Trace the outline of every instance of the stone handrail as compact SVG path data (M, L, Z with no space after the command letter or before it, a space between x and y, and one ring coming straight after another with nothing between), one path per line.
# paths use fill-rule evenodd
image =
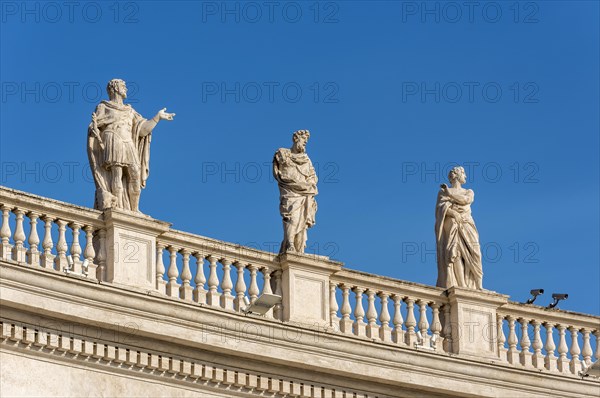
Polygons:
M84 277L93 280L103 280L106 260L105 243L105 232L102 212L42 197L11 189L0 187L0 208L2 216L0 256L2 260L15 262L20 264L64 273L70 276ZM42 220L44 232L41 241L37 225ZM11 212L14 217L14 232L11 226ZM26 235L26 218L28 219L29 227Z
M439 352L450 351L449 345L451 341L450 328L443 328L441 318L449 320L450 305L444 289L380 276L354 270L344 269L334 274L330 281L331 326L335 328L339 323L339 331L343 333L412 348L420 348ZM336 297L341 294L341 305L339 305ZM366 312L363 300L366 295ZM418 314L418 320L415 314L415 308ZM446 312L445 316L439 312ZM431 312L428 317L428 308ZM391 304L392 310L388 309Z
M455 288L445 289L343 268L343 264L326 257L288 253L280 255L172 229L170 225L141 214L116 210L98 211L6 188L0 186L0 209L2 217L0 232L0 260L18 266L35 268L73 278L146 292L234 314L242 311L264 293L280 295L283 299L264 316L266 320L289 322L312 328L325 328L327 332L360 340L388 344L399 348L423 350L438 354L465 355L508 366L574 377L595 360L600 360L600 317L555 309L509 302L508 297L494 292ZM38 235L39 223L43 223L43 236Z
M171 229L158 237L156 245L156 287L158 291L172 297L233 311L240 312L246 307L244 298L253 303L262 293L273 293L281 295L281 268L275 254ZM266 314L267 318L281 319L281 304ZM232 265L237 275L235 287L231 278ZM194 264L190 265L190 256L195 259ZM217 271L220 263L221 278ZM165 262L164 252L169 254ZM192 269L194 269L194 275L192 279Z
M497 344L500 360L512 365L574 375L578 375L583 366L589 366L594 360L600 360L600 317L555 309L549 309L535 305L531 305L509 302L498 309L497 314L498 336ZM592 336L595 336L595 353L592 349ZM520 337L516 334L520 328Z

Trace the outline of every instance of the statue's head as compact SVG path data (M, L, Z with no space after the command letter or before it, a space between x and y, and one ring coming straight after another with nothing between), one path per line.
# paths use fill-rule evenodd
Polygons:
M450 183L457 181L462 184L466 183L466 174L464 168L461 166L454 166L450 171L448 175L448 180L449 178Z
M293 144L297 151L300 152L305 152L306 150L306 146L307 142L310 137L310 132L307 130L299 130L293 133Z
M107 87L107 92L110 99L114 99L116 95L120 95L123 99L127 98L127 88L125 82L121 79L113 79L108 82Z

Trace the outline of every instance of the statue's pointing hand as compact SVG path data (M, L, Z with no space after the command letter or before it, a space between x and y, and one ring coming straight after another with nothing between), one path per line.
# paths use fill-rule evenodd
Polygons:
M173 113L167 113L166 110L168 108L163 108L158 112L158 116L160 120L167 120L172 121L174 116L177 114Z

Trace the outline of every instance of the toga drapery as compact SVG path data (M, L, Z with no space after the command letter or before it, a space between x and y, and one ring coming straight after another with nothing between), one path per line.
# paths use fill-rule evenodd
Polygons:
M436 217L435 230L437 245L437 252L438 274L437 286L447 288L454 286L481 289L483 275L479 236L471 212L470 206L474 199L474 191L464 189L460 192L449 192L449 188L442 188L439 192L436 207ZM449 208L460 214L462 219L458 220L448 214Z
M97 119L97 130L91 122L88 128L88 156L96 187L94 208L102 210L111 207L116 199L111 191L111 177L110 168L115 165L123 167L125 171L123 178L128 180L130 173L126 172L128 168L137 168L139 176L138 184L143 188L149 175L149 166L151 131L144 127L146 120L128 104L119 104L109 101L102 101L96 108L95 112ZM122 202L125 209L131 210L131 202L127 188L122 193ZM124 187L131 181L124 181Z

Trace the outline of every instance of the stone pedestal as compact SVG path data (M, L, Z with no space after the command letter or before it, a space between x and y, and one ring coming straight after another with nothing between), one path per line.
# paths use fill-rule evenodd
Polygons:
M451 308L450 313L450 320L452 329L452 351L457 354L494 359L498 359L497 328L497 319L496 312L499 307L508 302L508 296L489 291L480 291L455 287L448 289L448 296Z
M106 228L106 282L154 290L156 286L156 240L159 235L168 231L171 224L153 219L144 215L116 209L109 209L104 212L104 217Z
M306 324L312 324L316 323L322 326L329 325L329 284L330 276L342 268L343 263L332 261L327 257L314 255L287 253L279 256L279 261L282 269L283 313L282 320Z

